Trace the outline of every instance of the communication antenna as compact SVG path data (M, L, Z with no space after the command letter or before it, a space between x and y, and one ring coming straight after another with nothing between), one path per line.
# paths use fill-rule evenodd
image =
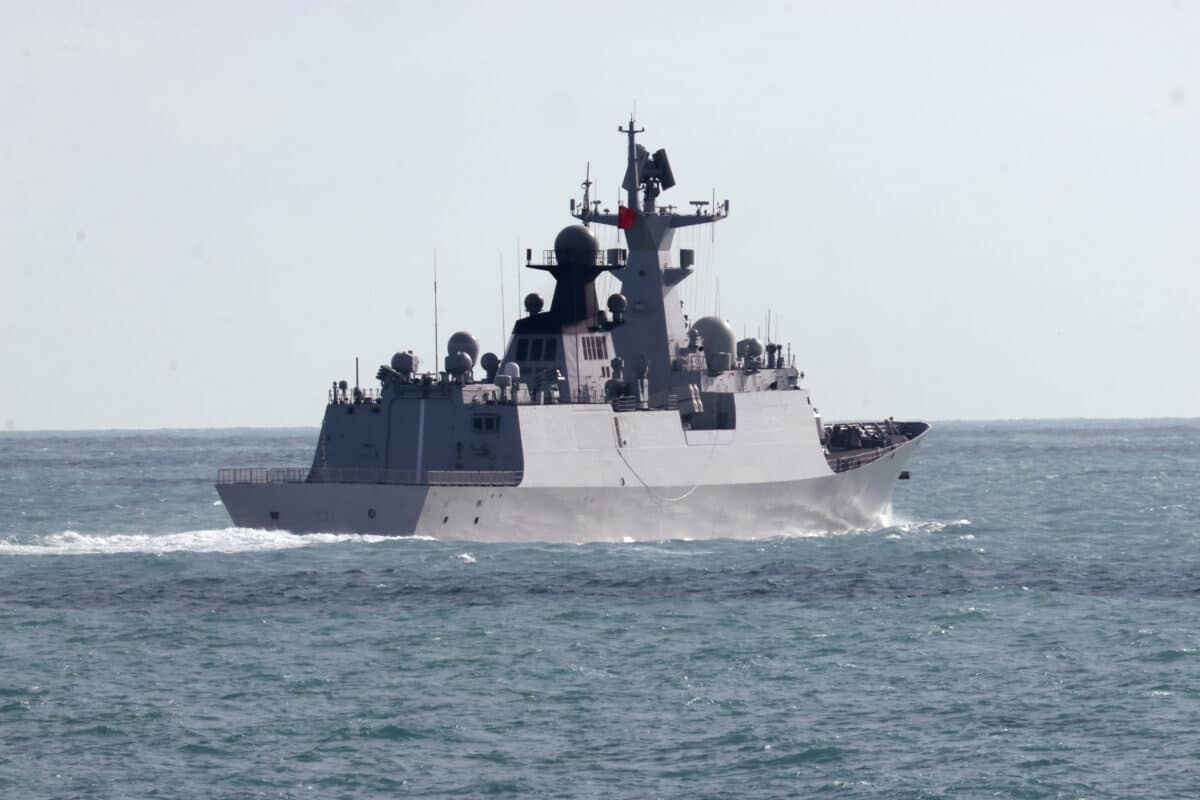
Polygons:
M506 300L504 290L504 281L503 277L504 271L502 248L499 252L500 284L500 305L502 328L501 340L502 346L505 342L507 328L505 312L505 304Z
M438 323L438 291L437 268L437 252L435 247L433 257L433 272L434 320L435 349L434 368L437 373L440 354Z
M583 223L585 227L590 227L590 207L591 203L590 196L590 190L593 183L590 178L590 162L586 162L585 173L585 180L582 184L583 191Z
M714 224L710 224L710 243L715 243L715 233L716 227L714 218ZM711 207L713 210L715 216L717 209L715 201L715 187L712 188L712 203Z

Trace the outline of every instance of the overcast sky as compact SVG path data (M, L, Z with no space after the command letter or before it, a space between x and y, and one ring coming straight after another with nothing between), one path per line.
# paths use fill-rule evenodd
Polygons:
M349 378L360 355L364 384L397 349L412 349L433 365L432 262L438 253L441 337L464 327L497 352L526 291L550 291L547 275L516 269L524 247L550 248L589 161L601 199L614 204L624 167L624 139L615 131L635 106L648 149L667 148L679 183L660 203L728 197L732 213L714 233L683 233L676 242L697 247L697 272L688 291L693 317L719 309L738 332L759 333L770 309L827 419L1200 416L1200 4L1193 2L1085 3L215 3L7 3L0 46L0 428L43 429L317 425L330 380Z

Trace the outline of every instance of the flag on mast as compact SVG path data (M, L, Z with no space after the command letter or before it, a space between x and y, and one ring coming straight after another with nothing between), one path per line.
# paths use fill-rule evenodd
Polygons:
M618 229L629 229L633 227L637 214L634 209L623 206L618 206Z

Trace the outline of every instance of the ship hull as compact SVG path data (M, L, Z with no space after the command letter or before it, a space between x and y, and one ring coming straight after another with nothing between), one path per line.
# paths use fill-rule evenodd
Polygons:
M919 442L915 440L855 469L797 480L704 485L646 486L632 481L623 486L448 486L324 483L218 484L217 489L234 523L240 527L282 529L297 532L343 532L395 536L431 536L439 539L487 542L618 542L632 540L732 538L742 539L811 532L829 532L876 528L884 524L897 478Z

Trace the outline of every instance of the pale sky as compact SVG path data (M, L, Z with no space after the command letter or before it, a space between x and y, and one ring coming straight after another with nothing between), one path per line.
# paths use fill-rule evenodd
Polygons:
M601 199L614 204L624 168L624 139L616 132L635 106L648 149L667 148L679 183L659 203L728 197L732 212L714 234L681 234L676 243L697 247L691 315L719 311L740 332L759 333L770 309L826 418L1200 417L1200 2L552 3L4 3L0 58L0 430L318 425L331 380L352 377L357 354L365 384L396 349L413 349L433 367L432 262L438 253L442 340L457 328L473 331L487 350L502 350L501 308L510 326L520 306L517 263L525 247L550 248L589 162ZM548 276L522 269L520 290L551 291Z

